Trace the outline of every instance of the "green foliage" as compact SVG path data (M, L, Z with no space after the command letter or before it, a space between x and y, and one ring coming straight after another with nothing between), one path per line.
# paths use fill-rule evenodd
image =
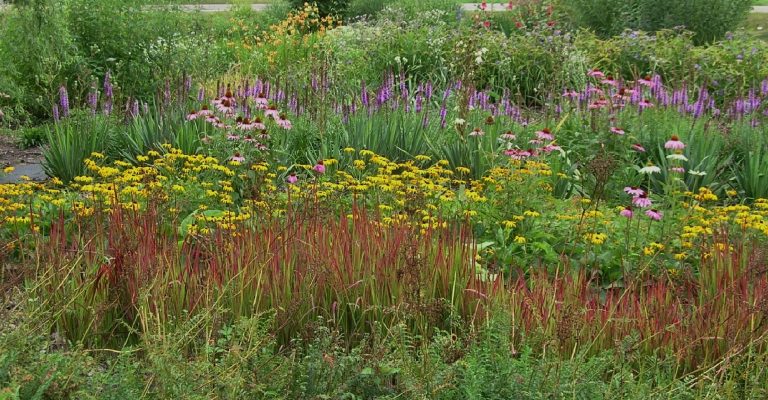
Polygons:
M344 16L350 4L350 0L288 0L294 9L303 8L307 4L314 4L316 5L321 16Z
M701 0L697 1L673 0L560 0L560 4L576 26L590 28L603 37L608 37L620 34L626 29L648 31L650 32L678 27L682 27L693 32L696 43L705 43L720 39L727 32L736 28L749 12L752 5L752 0Z
M84 174L87 169L84 160L94 152L104 153L112 148L116 134L115 124L106 116L75 115L56 124L49 128L47 134L48 147L45 152L43 166L49 176L56 177L65 182L70 182L76 177Z

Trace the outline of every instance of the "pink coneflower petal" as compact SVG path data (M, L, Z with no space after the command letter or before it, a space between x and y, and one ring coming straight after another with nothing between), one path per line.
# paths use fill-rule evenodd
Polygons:
M642 145L638 144L632 144L631 147L632 150L643 153L644 152L646 151L644 147Z
M646 208L652 206L652 202L650 198L648 198L646 194L643 194L639 196L635 196L632 201L634 205L642 208Z
M611 127L610 130L610 132L615 134L618 135L624 135L625 133L626 132L622 129L617 127Z
M665 143L665 148L668 149L678 150L682 150L685 148L685 144L679 140L679 138L675 135L673 135L670 140Z
M638 196L645 195L645 191L637 187L625 187L624 190L627 193L633 196Z
M631 219L632 218L634 214L631 208L632 207L626 206L621 212L620 210L620 215L629 219Z
M650 209L645 212L646 215L653 220L657 221L661 220L663 215L661 212L654 209Z
M317 163L313 168L314 171L320 174L324 174L326 170L323 160L321 160L317 162Z
M286 179L286 180L289 184L293 184L297 182L298 180L298 178L295 173L291 173Z

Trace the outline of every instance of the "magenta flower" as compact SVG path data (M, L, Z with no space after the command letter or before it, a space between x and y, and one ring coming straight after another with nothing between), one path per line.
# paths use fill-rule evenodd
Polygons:
M270 117L276 120L279 118L280 114L278 110L273 106L268 107L264 112L266 117Z
M317 163L313 168L314 171L320 174L324 174L326 170L323 160L321 160L317 162Z
M610 132L615 134L618 135L624 135L625 133L626 132L622 129L617 127L611 127L610 130Z
M654 104L647 99L643 98L638 104L640 108L649 108L654 107Z
M540 149L546 153L550 153L554 151L559 151L563 149L559 146L555 145L548 145L543 147Z
M191 121L196 119L200 115L194 110L193 110L186 116L186 120Z
M200 111L199 111L196 113L200 116L211 116L213 113L208 107L207 105L203 105Z
M650 209L645 212L646 215L653 220L657 221L661 220L663 215L661 212L654 209Z
M287 119L286 119L285 115L280 115L278 119L277 120L277 125L282 128L288 130L289 130L293 127L292 126L291 122Z
M652 206L652 202L650 198L648 198L647 194L644 193L641 195L633 197L632 202L634 205L642 208L646 208Z
M604 78L605 76L603 72L602 72L598 69L593 69L592 71L588 72L587 76L594 77L600 79Z
M625 187L624 190L627 193L633 196L640 196L645 194L644 190L641 189L637 187Z
M646 151L644 147L641 145L636 143L631 145L631 149L638 152L643 153Z
M673 135L670 140L665 143L665 148L668 149L677 150L681 150L685 148L685 144L679 140L679 138L675 135Z
M507 132L501 135L500 138L504 140L511 141L516 140L516 135L511 131L507 131Z
M293 184L297 182L298 180L298 178L295 173L291 173L287 178L286 180L289 184Z
M620 215L629 219L633 218L633 214L634 215L632 210L631 207L627 206L622 210L620 211Z
M239 162L244 162L245 160L245 158L238 153L235 153L230 159L230 161Z
M606 76L607 77L600 82L606 85L614 86L614 87L618 85L617 81L610 75Z
M651 87L653 84L652 78L649 76L645 76L645 77L638 80L637 82L641 85L648 87Z
M550 130L547 128L545 128L541 130L536 132L536 135L538 139L543 140L550 140L548 141L554 140L554 136L552 135Z

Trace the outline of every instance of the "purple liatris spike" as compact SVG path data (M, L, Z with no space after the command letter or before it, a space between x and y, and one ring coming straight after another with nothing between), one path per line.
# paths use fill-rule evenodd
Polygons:
M60 112L61 117L68 117L69 113L69 102L68 93L66 88L63 84L59 89L59 100L60 100L59 104L61 109L61 114Z
M447 106L446 102L443 102L443 103L440 110L440 125L442 129L445 129L446 127L447 107Z
M183 90L184 88L184 93L185 95L190 93L192 86L192 79L191 75L186 75L184 81Z
M136 117L139 115L139 102L138 100L134 100L130 108L130 113L131 117L135 118Z
M95 114L97 109L98 97L98 92L96 88L95 83L87 95L87 102L92 114Z
M199 102L203 102L205 98L205 91L204 87L200 87L198 91L197 100Z
M58 104L53 104L52 111L52 113L54 121L59 122L60 120L60 112Z
M103 103L103 113L106 115L111 115L113 107L113 102L112 98L106 98L104 102Z
M111 82L111 75L110 71L107 71L105 75L103 84L104 96L110 100L113 96L113 86Z

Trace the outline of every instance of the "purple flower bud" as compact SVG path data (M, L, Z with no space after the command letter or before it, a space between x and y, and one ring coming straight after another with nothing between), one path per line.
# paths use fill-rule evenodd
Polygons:
M69 117L69 102L68 93L66 88L63 84L59 89L60 104L61 110L61 117Z
M105 75L103 84L104 96L108 99L112 99L113 97L113 86L111 82L111 75L110 71L107 71Z
M203 102L205 98L205 91L204 87L200 87L199 91L198 89L197 101L199 102Z
M54 121L59 122L60 120L60 113L58 104L53 104L52 111Z

